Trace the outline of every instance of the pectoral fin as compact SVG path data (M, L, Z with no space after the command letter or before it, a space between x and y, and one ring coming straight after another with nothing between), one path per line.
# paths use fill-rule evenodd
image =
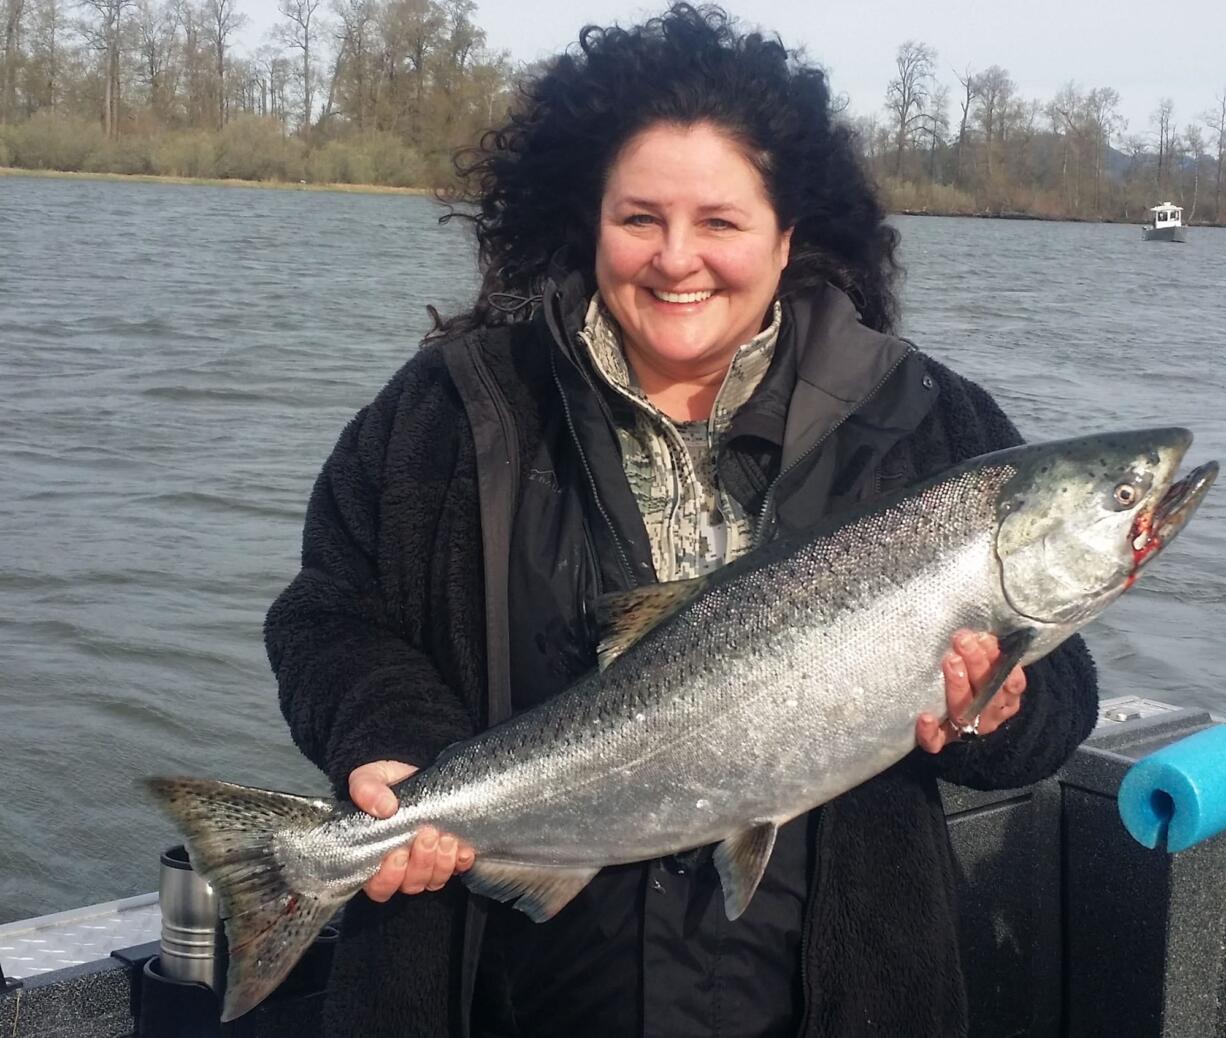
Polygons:
M598 659L601 671L647 633L695 597L707 583L707 577L697 577L684 580L653 584L630 591L610 593L601 597L598 602L597 620L599 634Z
M553 917L587 885L600 869L590 868L567 868L502 861L478 856L472 867L462 877L464 883L474 892L501 902L514 902L514 907L524 912L535 922L543 922Z
M1000 689L1014 668L1022 659L1036 637L1034 628L1022 628L998 640L1001 654L990 673L982 691L975 698L965 711L963 721L968 722L983 710Z
M769 861L777 834L777 826L771 822L763 822L722 841L714 850L714 861L719 874L724 895L726 915L729 920L736 920L749 905Z

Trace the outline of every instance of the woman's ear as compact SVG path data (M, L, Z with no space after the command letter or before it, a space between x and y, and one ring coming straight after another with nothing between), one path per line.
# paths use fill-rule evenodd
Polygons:
M781 273L785 269L789 261L790 255L790 244L795 225L793 225L782 232L780 242L780 259L779 268Z

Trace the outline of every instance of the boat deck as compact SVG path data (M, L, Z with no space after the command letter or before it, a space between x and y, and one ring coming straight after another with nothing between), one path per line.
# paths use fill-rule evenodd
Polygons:
M159 940L161 917L157 893L141 895L0 925L0 964L6 977L22 979L107 958L113 950Z

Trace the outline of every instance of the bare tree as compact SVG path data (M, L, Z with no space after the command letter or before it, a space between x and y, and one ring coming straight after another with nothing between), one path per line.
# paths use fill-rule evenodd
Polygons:
M1034 142L1039 132L1038 125L1045 108L1040 101L1033 99L1027 101L1017 97L1009 107L1007 120L1009 148L1009 161L1014 177L1026 183L1033 183L1040 179L1040 173L1035 167Z
M205 34L213 54L214 83L216 92L217 112L217 127L222 128L227 120L225 72L226 68L226 56L230 37L246 24L247 18L236 10L235 0L205 0L203 10L205 18Z
M92 11L96 21L86 21L79 24L79 29L90 45L102 55L104 86L104 127L107 138L118 135L119 114L120 110L122 21L125 10L133 5L134 0L81 0L82 7Z
M134 21L135 32L140 54L140 76L148 87L150 108L161 121L167 119L174 87L173 67L178 43L178 22L176 10L170 5L157 6L154 0L137 0Z
M1195 219L1198 201L1201 166L1205 156L1206 148L1201 126L1195 124L1190 124L1184 129L1183 142L1192 161L1192 198L1189 210L1188 222L1192 223Z
M987 179L991 181L993 174L993 160L996 143L1004 136L1005 115L1015 88L1007 70L993 64L977 77L978 93L978 103L977 114L985 133L985 155Z
M1216 108L1208 111L1202 116L1202 120L1209 129L1216 151L1214 210L1215 223L1223 224L1223 215L1221 205L1224 165L1226 165L1226 87L1222 92L1215 95Z
M939 85L931 93L923 124L923 131L928 137L928 176L931 181L937 181L936 160L938 145L943 142L949 129L948 109L949 89L944 85Z
M1093 138L1094 206L1095 216L1101 216L1102 192L1106 152L1112 138L1123 132L1127 122L1117 113L1120 100L1118 92L1111 88L1095 88L1086 96L1085 111L1087 126Z
M3 58L3 74L0 78L0 124L8 123L16 108L16 86L19 58L19 38L24 7L24 0L5 0L0 10L3 14L4 43Z
M261 112L278 120L285 131L289 114L289 87L292 75L288 60L272 46L265 46L258 49L254 65L262 82Z
M955 74L962 88L962 95L960 99L961 114L956 149L956 158L954 182L956 186L961 184L964 165L964 156L968 140L970 110L978 97L979 89L977 78L968 66L963 72Z
M344 66L338 61L331 88L331 93L341 92L341 96L348 99L342 103L345 113L354 120L358 129L363 130L367 127L373 100L371 90L373 77L370 73L374 16L372 0L337 0L333 8L339 20L340 49L348 59Z
M1065 205L1076 211L1080 208L1079 186L1080 182L1081 134L1081 123L1084 101L1075 83L1070 82L1064 86L1047 106L1047 113L1052 125L1052 130L1060 142L1060 182Z
M31 0L27 36L29 43L25 69L27 88L25 107L31 113L43 108L55 111L60 99L60 83L61 67L64 61L64 37L68 32L62 0Z
M887 86L885 106L893 118L896 156L895 175L901 175L904 149L922 122L926 106L929 100L935 62L937 56L935 51L925 44L908 39L898 49L895 60L898 74Z
M1172 166L1171 155L1174 143L1173 120L1174 105L1170 98L1160 100L1158 109L1151 115L1151 124L1156 124L1158 133L1157 187L1160 194L1166 182L1168 170Z
M317 13L323 0L279 0L277 9L286 22L277 29L277 36L283 44L301 53L300 79L303 113L302 131L304 136L309 138L312 121L315 81L313 57L321 28Z

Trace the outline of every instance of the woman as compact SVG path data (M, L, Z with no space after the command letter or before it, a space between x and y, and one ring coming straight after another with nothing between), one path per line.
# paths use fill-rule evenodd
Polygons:
M447 745L556 693L595 663L587 617L598 594L709 571L778 532L796 531L978 454L1018 443L1016 432L988 395L892 335L895 238L856 161L848 130L833 122L825 77L761 35L737 35L720 11L679 6L633 30L583 30L579 52L560 57L530 85L509 124L486 137L462 170L473 192L484 282L473 310L447 323L343 433L316 486L307 517L302 571L269 612L267 644L295 742L362 808L380 816L395 808L389 785L429 762ZM446 880L472 863L473 852L448 834L427 834L389 859L347 911L326 1017L333 1035L821 1035L966 1033L965 1001L957 953L951 867L937 776L988 789L1028 784L1053 772L1092 728L1097 703L1093 664L1076 638L1043 661L1012 673L969 737L956 721L917 718L918 751L882 775L782 828L762 886L742 919L728 923L705 852L603 871L559 916L539 926ZM1000 657L993 639L959 631L943 664L950 717L959 718Z

